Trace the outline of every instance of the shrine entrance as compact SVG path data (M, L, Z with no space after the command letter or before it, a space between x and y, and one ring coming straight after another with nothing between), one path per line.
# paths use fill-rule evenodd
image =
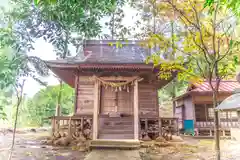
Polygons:
M116 114L115 116L117 116L119 115L120 117L133 115L133 90L134 89L130 88L128 90L125 88L120 91L116 91L112 88L109 88L101 87L101 91L100 95L101 95L100 115L108 115L110 116Z
M100 81L100 95L99 122L98 139L134 139L134 127L133 104L133 81L137 79L136 78L132 77L127 81L120 80L112 81L106 81L99 78L96 80Z

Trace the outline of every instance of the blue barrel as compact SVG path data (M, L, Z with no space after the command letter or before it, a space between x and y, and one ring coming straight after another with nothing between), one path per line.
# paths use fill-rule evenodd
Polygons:
M185 133L194 135L194 120L184 120L184 131Z

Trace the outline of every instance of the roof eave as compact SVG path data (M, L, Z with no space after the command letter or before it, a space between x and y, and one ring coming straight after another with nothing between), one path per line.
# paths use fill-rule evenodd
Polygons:
M127 68L131 69L131 68L148 69L154 69L153 64L137 63L91 63L87 62L83 63L65 63L49 61L44 62L46 63L49 68L69 68L67 69L74 68L80 68L84 69L89 68L122 68L126 69ZM136 67L133 67L134 66Z
M182 99L190 95L192 96L193 95L199 95L199 96L203 95L207 95L212 94L212 91L200 91L202 92L198 91L189 91L171 100L176 101L178 101L176 100ZM231 91L219 91L219 94L222 95L230 95L235 93L233 91L229 92Z

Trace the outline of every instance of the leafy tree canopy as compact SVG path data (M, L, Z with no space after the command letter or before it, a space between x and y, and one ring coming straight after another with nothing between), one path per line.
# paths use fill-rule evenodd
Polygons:
M45 119L48 117L56 115L55 114L55 109L58 96L58 93L60 89L60 85L56 85L58 86L49 86L41 90L35 94L32 98L28 99L26 106L20 111L20 115L24 115L27 120L28 120L28 124L24 124L27 125L36 125L40 126L46 123L49 123L49 120ZM72 88L66 84L64 84L62 90L61 106L62 114L64 115L68 115L73 113L74 107L74 92L73 88Z
M38 38L42 38L53 45L57 54L61 58L70 55L70 52L67 45L72 45L76 47L77 51L75 52L78 53L83 39L90 38L98 36L101 32L101 26L99 20L104 16L114 11L114 9L117 4L116 0L106 0L98 1L94 0L82 1L71 1L59 0L53 3L49 3L49 1L39 1L37 6L34 5L31 0L12 0L12 10L4 12L5 16L6 22L8 22L8 26L13 27L12 33L18 37L22 37L19 43L27 45L27 49L33 49L32 43ZM124 1L120 2L124 4Z
M174 5L171 1L167 1L164 3L160 3L158 6L168 14L175 13L175 18L185 27L184 34L177 36L168 37L161 34L155 34L150 37L148 46L153 47L155 43L162 49L155 54L151 58L155 65L161 64L160 68L161 72L160 77L165 78L171 76L171 72L175 70L180 71L177 76L181 79L186 79L194 81L201 79L215 78L213 76L217 74L220 78L231 78L231 76L235 75L236 63L238 61L237 57L239 50L238 46L239 44L238 37L235 36L236 30L236 25L232 16L226 9L218 8L213 15L209 13L209 9L204 9L202 1L187 1L183 3L177 2ZM166 60L161 57L162 53L167 53L171 54L174 49L177 55L175 60ZM218 73L211 74L216 71L215 68L217 63Z

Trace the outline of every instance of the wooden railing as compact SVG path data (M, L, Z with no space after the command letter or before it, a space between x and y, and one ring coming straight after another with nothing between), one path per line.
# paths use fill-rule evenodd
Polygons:
M52 129L52 133L59 130L65 130L69 128L70 125L73 132L77 130L83 130L84 126L86 121L90 121L91 124L92 122L92 116L90 115L76 115L72 116L53 116L48 118L51 119Z
M212 121L207 121L209 122L203 121L199 121L195 123L195 128L213 128L214 126L214 122ZM230 122L232 121L226 122L226 121L224 122L220 122L220 128L236 128L240 127L240 124L236 121L234 121Z
M149 117L145 117L141 116L140 119L141 128L140 130L144 132L146 132L152 134L161 135L165 133L171 132L171 134L179 134L178 122L178 118L172 117L161 117L157 118Z
M154 134L157 136L166 132L172 132L172 134L179 134L178 125L178 120L177 118L169 117L170 118L164 117L156 117L144 116L140 115L139 118L139 123L141 124L139 127L139 134L142 134L142 132L146 132L150 134ZM90 125L91 130L92 129L93 117L92 115L76 115L72 116L53 116L48 118L51 120L52 126L52 133L56 132L57 131L65 131L69 129L69 125L71 128L71 132L81 131L85 129L85 125L87 121ZM103 118L112 119L120 119L118 118L110 117L107 115L99 115L99 120ZM126 117L120 118L123 120L126 118L131 118L131 115L130 117ZM102 121L99 121L100 125L101 124L100 122ZM101 126L102 125L98 126L101 127Z

